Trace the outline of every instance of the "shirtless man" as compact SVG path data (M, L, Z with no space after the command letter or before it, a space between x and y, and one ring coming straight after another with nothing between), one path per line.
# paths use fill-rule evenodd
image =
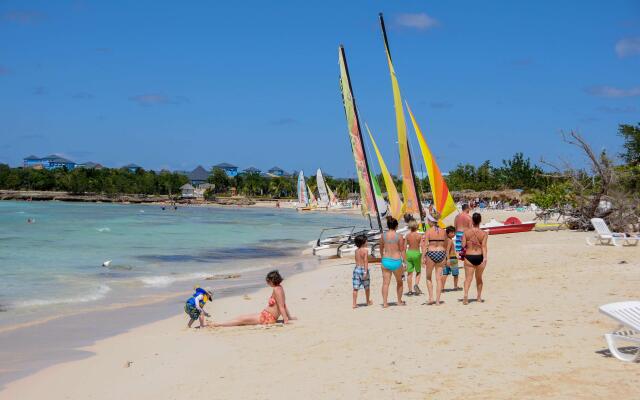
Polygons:
M472 219L470 215L470 206L465 202L462 206L462 212L456 216L454 220L454 224L456 232L455 239L455 251L459 254L462 250L462 237L465 230L469 229L473 226Z

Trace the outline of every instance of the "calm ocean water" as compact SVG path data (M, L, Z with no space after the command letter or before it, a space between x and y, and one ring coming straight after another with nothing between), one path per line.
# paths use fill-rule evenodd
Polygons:
M308 241L315 239L322 227L354 224L362 227L365 222L361 217L343 214L303 213L282 209L181 207L177 210L153 206L44 202L0 202L0 325L20 323L45 316L53 316L79 310L137 301L145 297L178 290L189 291L193 285L214 274L233 273L277 265L282 258L300 253ZM100 266L107 260L112 260L109 268ZM36 222L27 223L29 217Z

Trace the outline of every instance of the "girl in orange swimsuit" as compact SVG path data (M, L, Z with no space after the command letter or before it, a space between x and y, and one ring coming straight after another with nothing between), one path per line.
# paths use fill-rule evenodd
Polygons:
M268 301L267 307L259 313L253 314L242 315L234 319L220 323L212 324L217 327L226 327L248 325L267 325L276 323L278 318L282 315L285 325L296 318L291 316L286 304L284 290L281 285L283 279L277 270L268 273L266 277L266 283L274 289Z

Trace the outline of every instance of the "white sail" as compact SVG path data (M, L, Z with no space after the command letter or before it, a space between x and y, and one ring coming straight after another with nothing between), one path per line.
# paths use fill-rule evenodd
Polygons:
M321 171L322 170L318 169L316 174L318 191L320 199L320 202L325 206L329 204L329 198L326 184Z
M307 206L309 204L309 200L305 181L303 171L300 171L298 179L297 190L298 188L298 206L303 207L303 206Z

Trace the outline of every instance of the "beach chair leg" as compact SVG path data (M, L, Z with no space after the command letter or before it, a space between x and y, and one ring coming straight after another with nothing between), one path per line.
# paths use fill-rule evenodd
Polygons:
M610 238L614 246L620 247L624 245L624 242L626 242L626 240L622 238L613 236L615 237Z
M625 354L618 350L616 343L616 339L620 338L624 339L624 337L614 333L609 334L604 334L609 349L612 355L618 359L622 361L629 362L634 362L640 360L640 348L639 346L635 354Z

